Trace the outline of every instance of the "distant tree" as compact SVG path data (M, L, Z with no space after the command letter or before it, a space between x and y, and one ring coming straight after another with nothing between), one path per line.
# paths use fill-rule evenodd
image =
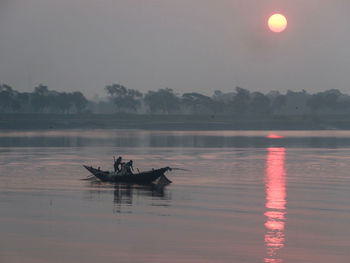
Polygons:
M342 94L339 90L333 89L332 90L328 90L323 93L324 95L324 99L325 107L329 108L330 109L334 110L338 108L338 100L342 95Z
M325 106L324 103L324 98L322 94L320 93L316 93L318 94L313 94L307 101L307 106L315 112L319 110L320 109Z
M340 98L339 96L338 103L338 108L340 112L344 114L344 113L348 113L350 110L350 96L343 94Z
M13 98L11 102L11 106L12 112L18 112L21 108L22 106L19 101L15 98Z
M18 102L22 105L26 105L30 103L30 93L18 93L16 99L17 97Z
M229 103L231 103L236 95L236 93L235 92L223 93L223 92L219 90L215 90L213 96L212 94L212 99L215 101L223 102L224 104Z
M201 94L197 93L186 93L182 95L182 100L185 106L189 107L193 113L198 113L199 111L203 111L203 108L206 108L206 104L210 103L209 100L211 100L210 98Z
M79 92L75 94L75 93L58 92L53 90L49 90L47 86L41 84L37 87L35 87L34 91L31 95L31 105L35 112L44 113L66 113L66 114L70 113L71 108L74 103L78 103L76 110L80 110L78 108L83 106L85 100L80 96L83 95Z
M45 96L48 95L49 92L48 87L41 84L39 86L35 87L34 93L36 94Z
M73 92L71 95L71 101L74 106L75 106L77 113L80 113L86 108L88 101L85 97L81 92Z
M12 109L14 105L14 92L11 86L4 84L2 85L0 85L0 108L3 113Z
M233 108L235 113L238 114L244 114L248 111L249 107L250 97L250 93L248 90L238 87L236 87L236 94L234 98L233 99Z
M141 98L143 97L142 93L136 90L132 89L127 89L125 86L117 84L112 84L114 85L106 86L106 88L105 88L111 100L116 105L117 109L118 112L127 111L129 111L136 112L139 107L140 107L141 103Z
M296 115L308 113L307 112L307 102L310 97L310 93L309 95L305 90L299 91L301 92L296 92L289 90L288 89L286 96L286 104L285 108L287 113L292 114L298 114Z
M6 84L2 84L1 86L0 84L0 92L6 92L4 91L11 93L15 92L14 91L12 87Z
M259 92L254 92L251 97L252 97L250 104L250 110L252 114L257 115L265 115L269 114L271 109L270 106L270 99L266 96L263 94Z
M22 93L15 91L14 101L12 105L13 111L16 112L24 112L24 111L29 113L31 111L30 102L31 94L26 92Z
M127 95L127 88L125 86L118 84L114 84L110 85L105 87L105 88L108 94L113 97L122 97Z
M338 109L342 107L339 103L339 98L344 95L338 90L333 90L335 89L331 90L328 90L324 92L320 92L312 95L310 97L307 101L307 106L315 112L323 110L323 111L327 110L331 110L333 111Z
M259 92L252 93L248 90L236 87L235 92L224 93L217 89L211 97L195 92L185 93L180 97L171 89L160 89L156 91L149 91L145 96L137 90L129 89L122 85L116 84L104 87L110 100L106 101L88 101L82 93L77 91L71 93L49 90L47 86L41 84L33 89L35 90L30 93L16 91L10 85L2 84L0 87L0 112L5 113L29 113L33 112L44 113L78 113L83 112L110 113L116 108L118 112L137 112L140 107L143 103L151 113L167 114L178 113L183 109L187 112L198 114L209 114L226 113L240 115L252 114L257 115L278 114L282 113L288 115L316 113L329 114L350 114L350 96L342 93L336 89L332 89L322 92L310 94L304 90L295 92L289 90L285 95L277 91L273 91L266 94Z
M34 92L31 97L31 104L35 112L40 112L40 113L44 112L45 108L46 110L50 104L50 103L48 100L48 87L41 84L39 86L35 87Z
M273 112L279 112L281 111L284 106L285 108L286 103L287 99L286 101L286 96L284 95L278 95L272 99L271 108Z
M200 114L207 113L215 113L219 112L222 108L222 103L215 101L211 98L207 96L203 95L199 93L184 93L182 97L182 103L192 111L192 113Z
M224 94L223 92L219 90L215 90L213 96L213 98L218 98L218 99L222 97Z
M167 113L165 114L173 113L179 110L180 108L180 100L174 93L172 89L167 88L165 89L160 89L157 91L149 91L145 96L144 100L146 105L148 106L151 113Z
M51 101L54 101L56 108L62 113L69 113L73 103L72 104L72 99L71 94L65 93L67 92L64 92L53 95L51 95L50 98Z

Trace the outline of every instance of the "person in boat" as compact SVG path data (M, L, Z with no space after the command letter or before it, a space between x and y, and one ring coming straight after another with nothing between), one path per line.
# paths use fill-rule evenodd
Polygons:
M120 171L119 166L120 166L122 161L122 157L120 155L116 160L114 156L114 172L118 172Z
M129 174L133 174L134 169L133 168L133 161L131 160L125 164L126 170L128 175Z
M125 162L121 162L120 167L120 172L117 172L122 175L126 175L127 174L126 163Z

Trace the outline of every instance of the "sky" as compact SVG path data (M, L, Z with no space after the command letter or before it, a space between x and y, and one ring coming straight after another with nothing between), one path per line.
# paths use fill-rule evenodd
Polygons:
M215 90L230 92L237 86L253 91L268 92L275 89L284 92L288 90L315 92L334 88L350 94L350 1L344 0L141 0L0 0L0 83L6 83L21 91L31 92L37 84L43 84L54 90L63 91L83 91L89 98L106 96L104 86L116 83L145 92L162 88L172 88L176 93L197 92L212 95ZM288 20L288 29L279 35L268 30L267 19L275 12L285 14Z

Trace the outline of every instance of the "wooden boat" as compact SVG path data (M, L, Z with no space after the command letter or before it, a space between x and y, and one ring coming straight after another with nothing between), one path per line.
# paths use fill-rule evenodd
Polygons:
M104 171L90 166L83 165L86 169L96 177L102 181L107 182L116 182L136 184L150 184L154 182L158 179L163 181L164 182L171 183L171 181L165 177L165 173L166 171L170 171L171 169L170 167L166 167L149 171L141 172L133 174L120 174L108 171Z

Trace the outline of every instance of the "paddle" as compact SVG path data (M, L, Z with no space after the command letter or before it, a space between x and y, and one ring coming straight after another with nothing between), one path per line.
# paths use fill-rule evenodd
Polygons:
M96 179L96 177L94 176L90 176L92 177L89 177L81 179L79 180L85 180L86 181Z
M185 171L191 172L191 170L182 168L171 168L171 170L175 170L176 172L176 170Z

